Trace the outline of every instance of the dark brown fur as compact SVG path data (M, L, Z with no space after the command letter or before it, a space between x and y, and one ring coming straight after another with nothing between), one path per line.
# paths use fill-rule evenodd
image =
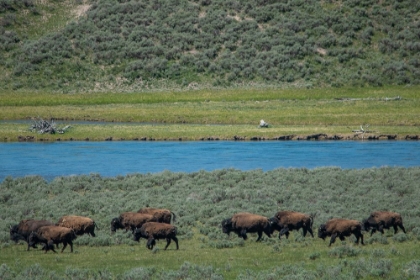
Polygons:
M111 231L114 232L118 229L126 229L126 231L130 230L134 232L135 228L140 228L144 223L149 222L157 222L156 217L152 216L154 215L132 212L123 212L118 218L114 218L111 222Z
M341 241L345 241L345 237L351 236L349 235L354 234L356 238L356 244L358 244L360 238L361 240L361 244L364 245L363 239L363 235L361 232L362 228L362 224L356 220L352 220L336 218L337 219L332 219L321 225L318 230L318 237L324 239L324 241L327 236L331 236L329 246L335 242L336 237L339 237Z
M60 218L56 224L56 226L60 226L69 228L73 229L76 234L76 235L80 235L87 234L93 236L91 237L95 237L95 232L94 234L95 227L97 227L95 222L90 218L81 216L69 215L68 216L64 216Z
M179 249L178 240L176 236L177 231L175 226L164 223L152 222L148 222L143 224L141 228L135 230L133 235L135 241L139 241L140 238L144 238L148 240L147 245L147 249L152 249L155 244L155 240L166 239L167 243L165 249L165 251L171 242L171 239L175 241L177 250Z
M62 253L69 243L72 253L73 251L73 240L77 237L74 231L70 228L52 225L53 226L44 226L39 228L36 232L32 232L30 236L29 235L29 240L30 244L44 243L44 247L45 253L50 249L56 252L54 249L54 244L57 245L63 242L63 247L61 251Z
M401 215L399 213L384 211L376 211L371 213L369 217L363 221L363 226L366 231L370 231L368 230L371 229L371 237L377 230L384 234L383 229L388 229L392 227L394 228L394 234L397 233L399 227L406 233L403 223Z
M171 211L167 209L163 209L147 207L146 208L142 208L137 211L137 213L141 213L153 215L156 219L157 222L171 224L171 221L173 215L173 222L175 222L176 218L176 214Z
M10 237L13 241L17 242L20 240L24 240L28 245L27 250L29 251L30 246L29 243L28 239L30 234L34 231L43 226L49 225L53 225L53 223L49 221L45 220L24 219L26 220L24 220L20 221L20 223L16 225L11 226L10 229ZM34 244L33 248L37 248Z
M250 232L251 233L256 232L258 235L257 242L261 239L263 231L269 237L271 237L271 223L267 217L262 216L246 212L241 212L233 215L232 218L223 220L222 223L222 228L223 232L229 234L233 231L240 237L242 237L245 241L247 238L246 232Z
M305 236L308 231L314 238L312 229L313 219L312 217L306 214L298 212L292 211L278 211L274 216L274 217L270 219L272 222L272 232L277 229L279 232L279 239L284 233L288 239L289 235L289 231L294 230L299 230L301 227L303 230L303 236Z

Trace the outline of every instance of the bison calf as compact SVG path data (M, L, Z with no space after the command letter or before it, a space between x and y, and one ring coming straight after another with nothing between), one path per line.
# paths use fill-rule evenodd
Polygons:
M32 232L29 237L29 241L30 245L34 245L38 243L44 243L43 251L44 249L46 254L49 249L56 253L54 249L54 244L59 245L57 244L63 243L63 247L60 253L62 253L69 243L72 253L73 251L73 240L77 237L75 233L72 229L66 227L54 226L44 226L39 228L36 232Z
M171 211L167 209L164 209L147 207L146 208L142 208L137 211L137 213L149 214L155 217L156 221L156 222L163 223L171 224L171 221L173 215L173 222L175 222L176 218L176 214Z
M111 232L116 232L117 229L125 229L126 231L131 230L133 233L136 228L140 228L144 223L149 222L154 222L157 220L156 219L153 215L133 212L124 212L117 218L112 219L111 224Z
M394 227L394 234L398 232L398 227L402 229L405 234L406 232L403 223L401 215L399 213L383 211L376 211L371 213L367 219L363 220L363 226L364 230L369 231L371 228L371 237L377 230L384 234L384 229L389 229L390 227Z
M95 222L90 218L81 216L70 215L68 216L64 216L60 218L56 224L56 226L60 226L69 228L73 229L76 235L80 235L87 234L93 236L91 237L95 237L95 232L94 234L95 227L98 228Z
M179 249L177 236L176 238L177 231L175 226L164 223L152 222L148 222L143 224L141 228L136 229L133 234L134 238L133 239L138 242L140 238L144 238L148 240L147 243L147 248L151 250L157 242L154 240L166 239L167 243L165 249L165 251L171 242L171 238L176 244L176 249Z
M356 244L358 244L360 238L361 240L361 244L364 245L363 239L363 235L361 232L362 228L362 224L356 220L340 219L332 219L321 225L318 230L318 237L324 240L327 236L331 236L329 246L334 243L337 237L339 237L341 241L344 241L346 236L351 236L349 235L354 234L356 238Z
M314 238L312 228L313 223L313 219L311 216L301 213L293 211L278 211L273 218L269 218L272 223L272 232L277 229L279 232L279 240L284 233L287 239L289 236L289 231L303 229L303 236L305 237L308 231Z
M25 219L27 220L24 220L20 221L20 223L16 225L10 226L10 237L12 241L18 242L19 240L23 240L28 243L27 250L28 252L30 247L36 248L36 246L34 245L30 245L29 242L29 235L34 231L39 230L37 229L43 226L52 225L54 224L51 221L43 220Z
M235 214L230 218L222 221L222 228L223 232L229 235L231 232L235 232L238 236L243 238L245 241L247 238L247 233L257 233L258 237L256 241L260 241L263 232L269 237L271 237L271 223L267 217L262 216L245 212Z

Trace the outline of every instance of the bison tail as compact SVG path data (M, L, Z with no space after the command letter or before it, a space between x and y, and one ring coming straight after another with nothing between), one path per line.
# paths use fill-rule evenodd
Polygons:
M175 213L171 211L171 213L173 216L173 221L175 224L176 218L176 217Z

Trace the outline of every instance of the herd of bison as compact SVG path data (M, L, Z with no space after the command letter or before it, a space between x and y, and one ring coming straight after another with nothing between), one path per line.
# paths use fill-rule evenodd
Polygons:
M27 251L31 247L36 248L36 244L41 244L45 253L49 250L55 252L54 245L64 244L61 252L69 245L73 253L73 240L79 235L87 234L95 238L94 230L98 226L91 218L71 215L61 217L56 224L46 220L25 219L18 224L10 227L10 238L14 241L24 240L27 244ZM271 218L246 212L236 213L230 218L223 220L221 224L223 232L227 234L233 232L246 241L248 233L258 233L257 241L261 240L263 232L270 238L275 230L279 231L279 238L285 234L287 239L290 231L302 229L304 237L309 232L314 238L312 229L313 223L313 216L293 211L279 211ZM176 249L179 249L176 227L172 225L171 221L175 222L176 216L172 211L166 209L150 208L141 208L138 212L124 212L118 217L111 220L111 232L115 232L118 228L132 231L134 241L139 241L141 237L147 240L147 248L151 250L159 239L166 239L165 251L173 239L176 244ZM377 231L384 233L384 229L394 228L394 233L398 232L398 227L405 231L400 213L377 211L371 213L369 217L362 221L339 218L330 219L318 228L318 237L324 239L329 236L331 237L329 246L334 243L337 237L342 241L352 234L356 236L356 243L364 244L362 231L371 231L371 235Z

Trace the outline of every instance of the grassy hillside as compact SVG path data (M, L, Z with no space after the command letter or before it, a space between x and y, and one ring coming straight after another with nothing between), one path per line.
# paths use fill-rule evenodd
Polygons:
M420 168L374 168L355 170L346 170L330 167L313 169L278 169L266 172L255 170L245 172L232 169L217 170L211 172L175 173L167 171L154 174L136 174L106 178L96 174L78 176L58 177L49 182L38 176L19 178L6 178L0 185L0 264L0 279L7 279L247 279L419 279L420 275L420 211L418 207ZM63 254L43 253L38 249L27 252L25 244L16 245L9 238L8 227L25 218L42 218L55 221L65 213L88 216L94 219L98 225L95 238L86 236L76 238L73 255L66 249ZM220 222L238 211L247 211L270 217L284 208L315 215L313 228L316 237L308 235L304 238L301 232L292 231L289 239L278 239L277 231L272 238L264 237L262 242L255 243L256 234L249 234L249 240L243 241L234 234L228 236L222 232ZM131 234L120 230L116 234L110 235L110 220L125 211L135 211L146 205L171 209L177 216L175 224L178 228L179 250L172 244L164 251L165 240L160 240L153 251L147 251L144 238L139 244L131 240ZM325 242L316 236L318 227L333 216L361 220L368 217L373 210L387 210L401 213L407 234L400 231L396 234L387 229L385 235L364 233L366 246L354 245L354 237L347 238L345 242L337 241L328 248L329 237Z
M47 0L43 1L27 0L0 0L0 72L0 84L3 89L50 90L62 92L93 91L141 91L194 88L267 86L288 87L352 86L400 84L418 84L420 75L420 22L420 3L415 0L399 1L393 0L375 1L371 0L313 1L294 0L280 1L245 0L241 1L211 0L138 1L132 0Z

